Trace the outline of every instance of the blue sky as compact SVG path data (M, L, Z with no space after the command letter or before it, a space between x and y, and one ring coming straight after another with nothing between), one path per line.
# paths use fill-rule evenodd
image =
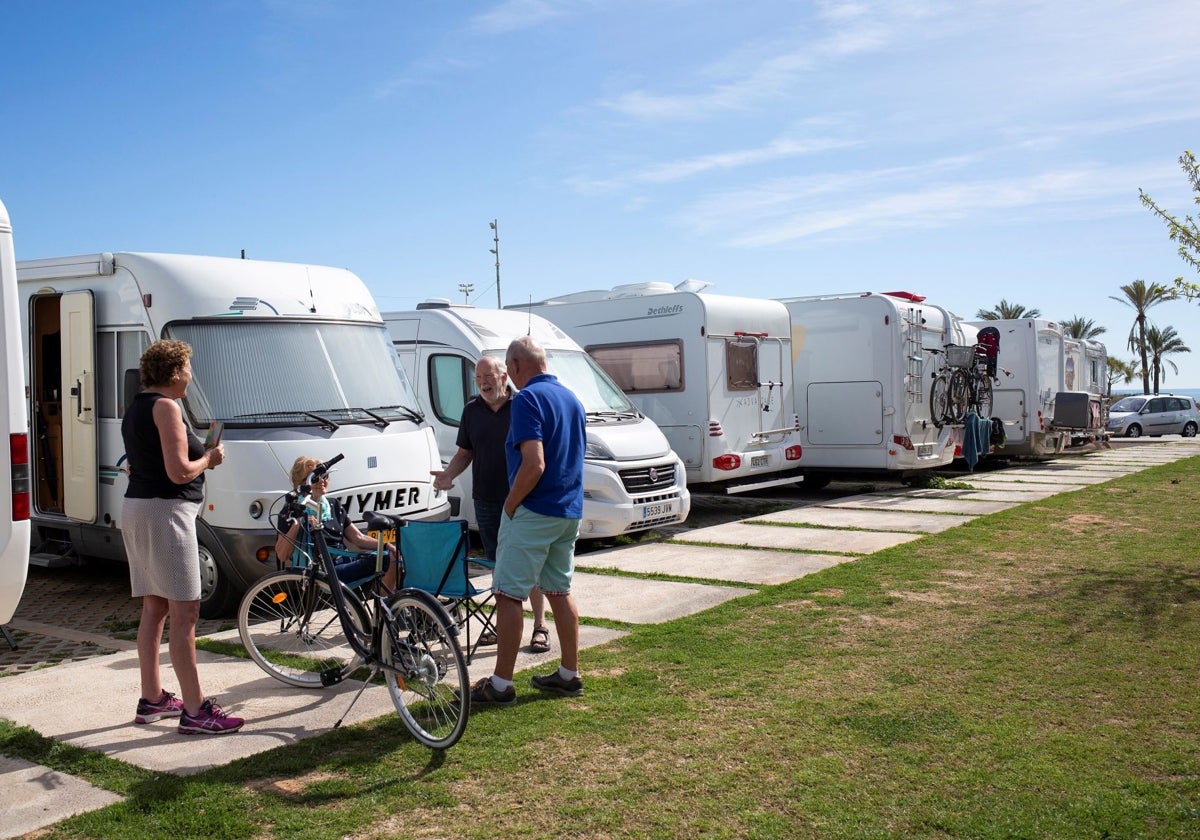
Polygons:
M1081 314L1107 327L1110 354L1122 355L1133 312L1108 298L1133 279L1164 282L1189 273L1161 225L1137 200L1140 187L1179 215L1196 211L1177 157L1200 144L1200 4L1190 0L804 2L800 0L510 0L456 3L215 0L187 3L8 0L0 50L0 193L14 221L18 259L122 249L238 256L346 266L364 279L384 309L405 309L432 295L460 300L459 284L474 283L473 303L496 305L490 220L498 219L503 303L642 281L706 280L717 293L764 297L903 289L918 292L966 317L1005 298L1059 319ZM1166 387L1200 387L1200 307L1179 300L1151 311L1158 324L1174 326L1195 353L1178 355Z

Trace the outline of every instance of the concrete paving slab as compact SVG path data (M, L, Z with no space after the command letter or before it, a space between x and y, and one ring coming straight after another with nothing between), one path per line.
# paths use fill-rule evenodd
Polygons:
M1090 477L1118 478L1139 471L1143 467L1120 467L1100 465L1073 465L1042 465L1014 470L1020 474L1029 475L1041 475L1064 476L1077 474Z
M82 780L45 767L17 759L0 756L0 799L3 803L3 819L0 825L0 838L15 838L48 826L74 815L99 809L122 800L119 795L93 786Z
M1129 473L1105 474L1100 474L1079 470L1068 472L1058 472L1027 470L1010 470L1003 473L1006 479L1018 482L1024 481L1046 483L1065 483L1089 485L1107 482L1122 477ZM996 474L989 474L990 478Z
M1043 482L1028 480L1017 481L1013 480L982 478L976 479L967 479L978 491L998 491L1028 494L1047 493L1051 495L1078 490L1090 485L1082 483Z
M874 532L802 527L781 527L769 525L755 525L744 522L734 522L695 530L675 535L673 539L677 541L710 543L737 547L770 548L819 552L838 552L860 554L868 554L920 538L921 534L880 531Z
M951 514L975 516L998 512L1016 506L1018 502L988 501L975 501L971 500L869 495L861 495L849 497L822 505L831 508L854 508L874 510L887 510Z
M223 737L179 735L176 719L168 719L142 726L132 722L140 681L136 652L123 652L34 671L0 680L0 715L40 733L150 770L188 775L329 731L344 714L361 682L349 680L330 688L306 690L287 686L264 673L251 661L198 651L200 678L207 694L214 697L227 712L248 719L243 731ZM386 688L378 681L367 688L344 720L349 725L396 712ZM580 648L594 646L625 634L620 631L583 625L580 630ZM469 668L472 680L492 673L496 649L481 649ZM553 636L550 654L532 654L524 650L518 655L517 671L557 658L557 641ZM173 687L173 676L164 653L163 680ZM533 623L527 618L524 636L526 643ZM77 711L85 706L90 710L85 720Z
M638 624L659 623L699 612L730 600L750 594L756 590L741 587L652 580L579 572L573 576L572 590L581 616L623 621Z
M869 495L880 495L922 498L965 499L971 501L996 501L1021 503L1039 500L1056 494L1057 490L1051 489L1030 489L1020 485L1015 485L1010 489L995 489L991 488L973 489L946 489L928 488L872 491Z
M654 573L765 585L782 584L852 559L848 556L742 549L713 548L708 546L659 543L625 547L590 553L579 559L580 566L638 573Z
M971 483L1037 484L1058 486L1065 485L1073 485L1080 486L1092 483L1098 483L1109 480L1108 478L1090 478L1079 472L1063 475L1044 473L1031 473L1014 470L1006 470L965 474L955 479Z
M752 523L769 522L812 525L833 528L863 528L872 530L929 533L937 533L971 521L973 517L902 511L885 511L844 508L840 509L813 506L777 512L756 517L748 521ZM896 491L901 494L913 491Z

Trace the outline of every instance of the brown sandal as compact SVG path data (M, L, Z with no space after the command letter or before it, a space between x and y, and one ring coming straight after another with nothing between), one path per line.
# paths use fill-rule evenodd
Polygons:
M548 628L544 626L534 627L531 636L530 648L531 652L539 653L548 652L550 649L550 640Z

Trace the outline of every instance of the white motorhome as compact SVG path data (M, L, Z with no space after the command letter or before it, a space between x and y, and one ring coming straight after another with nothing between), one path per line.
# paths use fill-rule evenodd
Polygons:
M947 310L911 293L893 292L781 298L790 315L795 407L799 420L806 485L826 482L831 475L847 471L916 471L945 466L953 460L959 437L957 428L936 426L930 416L930 388L943 357L936 354L948 343L961 343L964 339L958 319Z
M195 256L135 253L104 254L26 261L18 264L31 417L31 456L35 547L30 562L46 566L64 565L84 556L124 559L120 525L127 471L120 427L125 408L139 388L139 358L151 341L161 338L181 339L192 345L194 378L182 407L189 426L203 438L218 420L224 425L225 464L206 474L205 497L198 523L203 589L201 610L206 617L220 615L249 583L274 567L272 512L288 488L290 466L300 454L324 460L344 453L332 486L356 520L368 509L418 519L447 517L450 506L444 494L432 490L430 471L440 464L434 434L419 412L417 400L399 366L374 300L358 277L346 270L318 266Z
M1065 392L1056 398L1055 426L1070 430L1072 444L1096 439L1104 435L1108 418L1108 376L1106 348L1102 343L1091 339L1064 338L1064 382Z
M791 330L787 309L777 301L703 293L704 283L685 281L676 288L666 283L647 283L619 286L610 291L579 292L509 309L535 312L552 321L586 349L640 410L655 421L685 465L689 484L709 484L731 493L801 481L799 435L792 400Z
M990 326L999 332L998 373L993 392L992 416L1002 418L1007 442L997 455L1044 457L1060 454L1070 442L1070 431L1054 427L1056 396L1064 391L1065 351L1063 331L1056 322L1043 319L1015 319L1011 320L987 320L964 322L964 329L968 330L967 343L973 342L979 330Z
M22 366L13 362L20 357L20 314L18 288L11 223L4 204L0 201L0 343L7 363L0 367L0 435L9 445L0 460L0 486L10 487L11 503L1 503L4 512L0 516L0 626L10 621L20 601L26 584L30 546L30 493L28 459L28 424L24 401L25 378Z
M548 369L579 396L587 411L587 450L584 468L584 512L579 536L590 538L610 537L684 521L691 509L684 468L655 423L640 413L583 350L555 325L534 314L460 306L441 300L420 304L416 310L383 313L399 357L436 432L441 453L448 460L457 449L456 439L463 406L475 394L474 365L484 354L503 360L510 341L531 334L547 352ZM474 524L470 469L457 478L450 495L458 514Z

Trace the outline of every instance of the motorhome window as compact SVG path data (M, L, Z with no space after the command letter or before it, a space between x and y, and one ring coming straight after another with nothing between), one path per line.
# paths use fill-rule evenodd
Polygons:
M444 423L451 426L458 426L465 404L476 391L474 380L474 366L465 358L457 355L435 354L429 358L430 397L434 413Z
M95 382L97 411L100 418L117 418L117 383L121 381L116 369L116 332L103 330L96 333L96 377Z
M726 358L727 386L730 391L757 391L759 381L758 370L758 342L752 339L740 338L732 338L725 341Z
M418 403L396 360L390 337L382 324L271 321L255 319L227 319L219 321L183 322L168 325L166 335L192 344L193 381L184 404L195 423L204 427L215 419L246 426L318 425L323 420L339 423L376 423L372 414L390 421L414 417Z
M574 391L588 413L607 412L635 415L636 411L625 395L594 360L590 355L578 350L547 350L547 370Z
M626 393L670 392L683 390L682 342L670 341L643 344L595 345L587 347L588 352L620 388Z

